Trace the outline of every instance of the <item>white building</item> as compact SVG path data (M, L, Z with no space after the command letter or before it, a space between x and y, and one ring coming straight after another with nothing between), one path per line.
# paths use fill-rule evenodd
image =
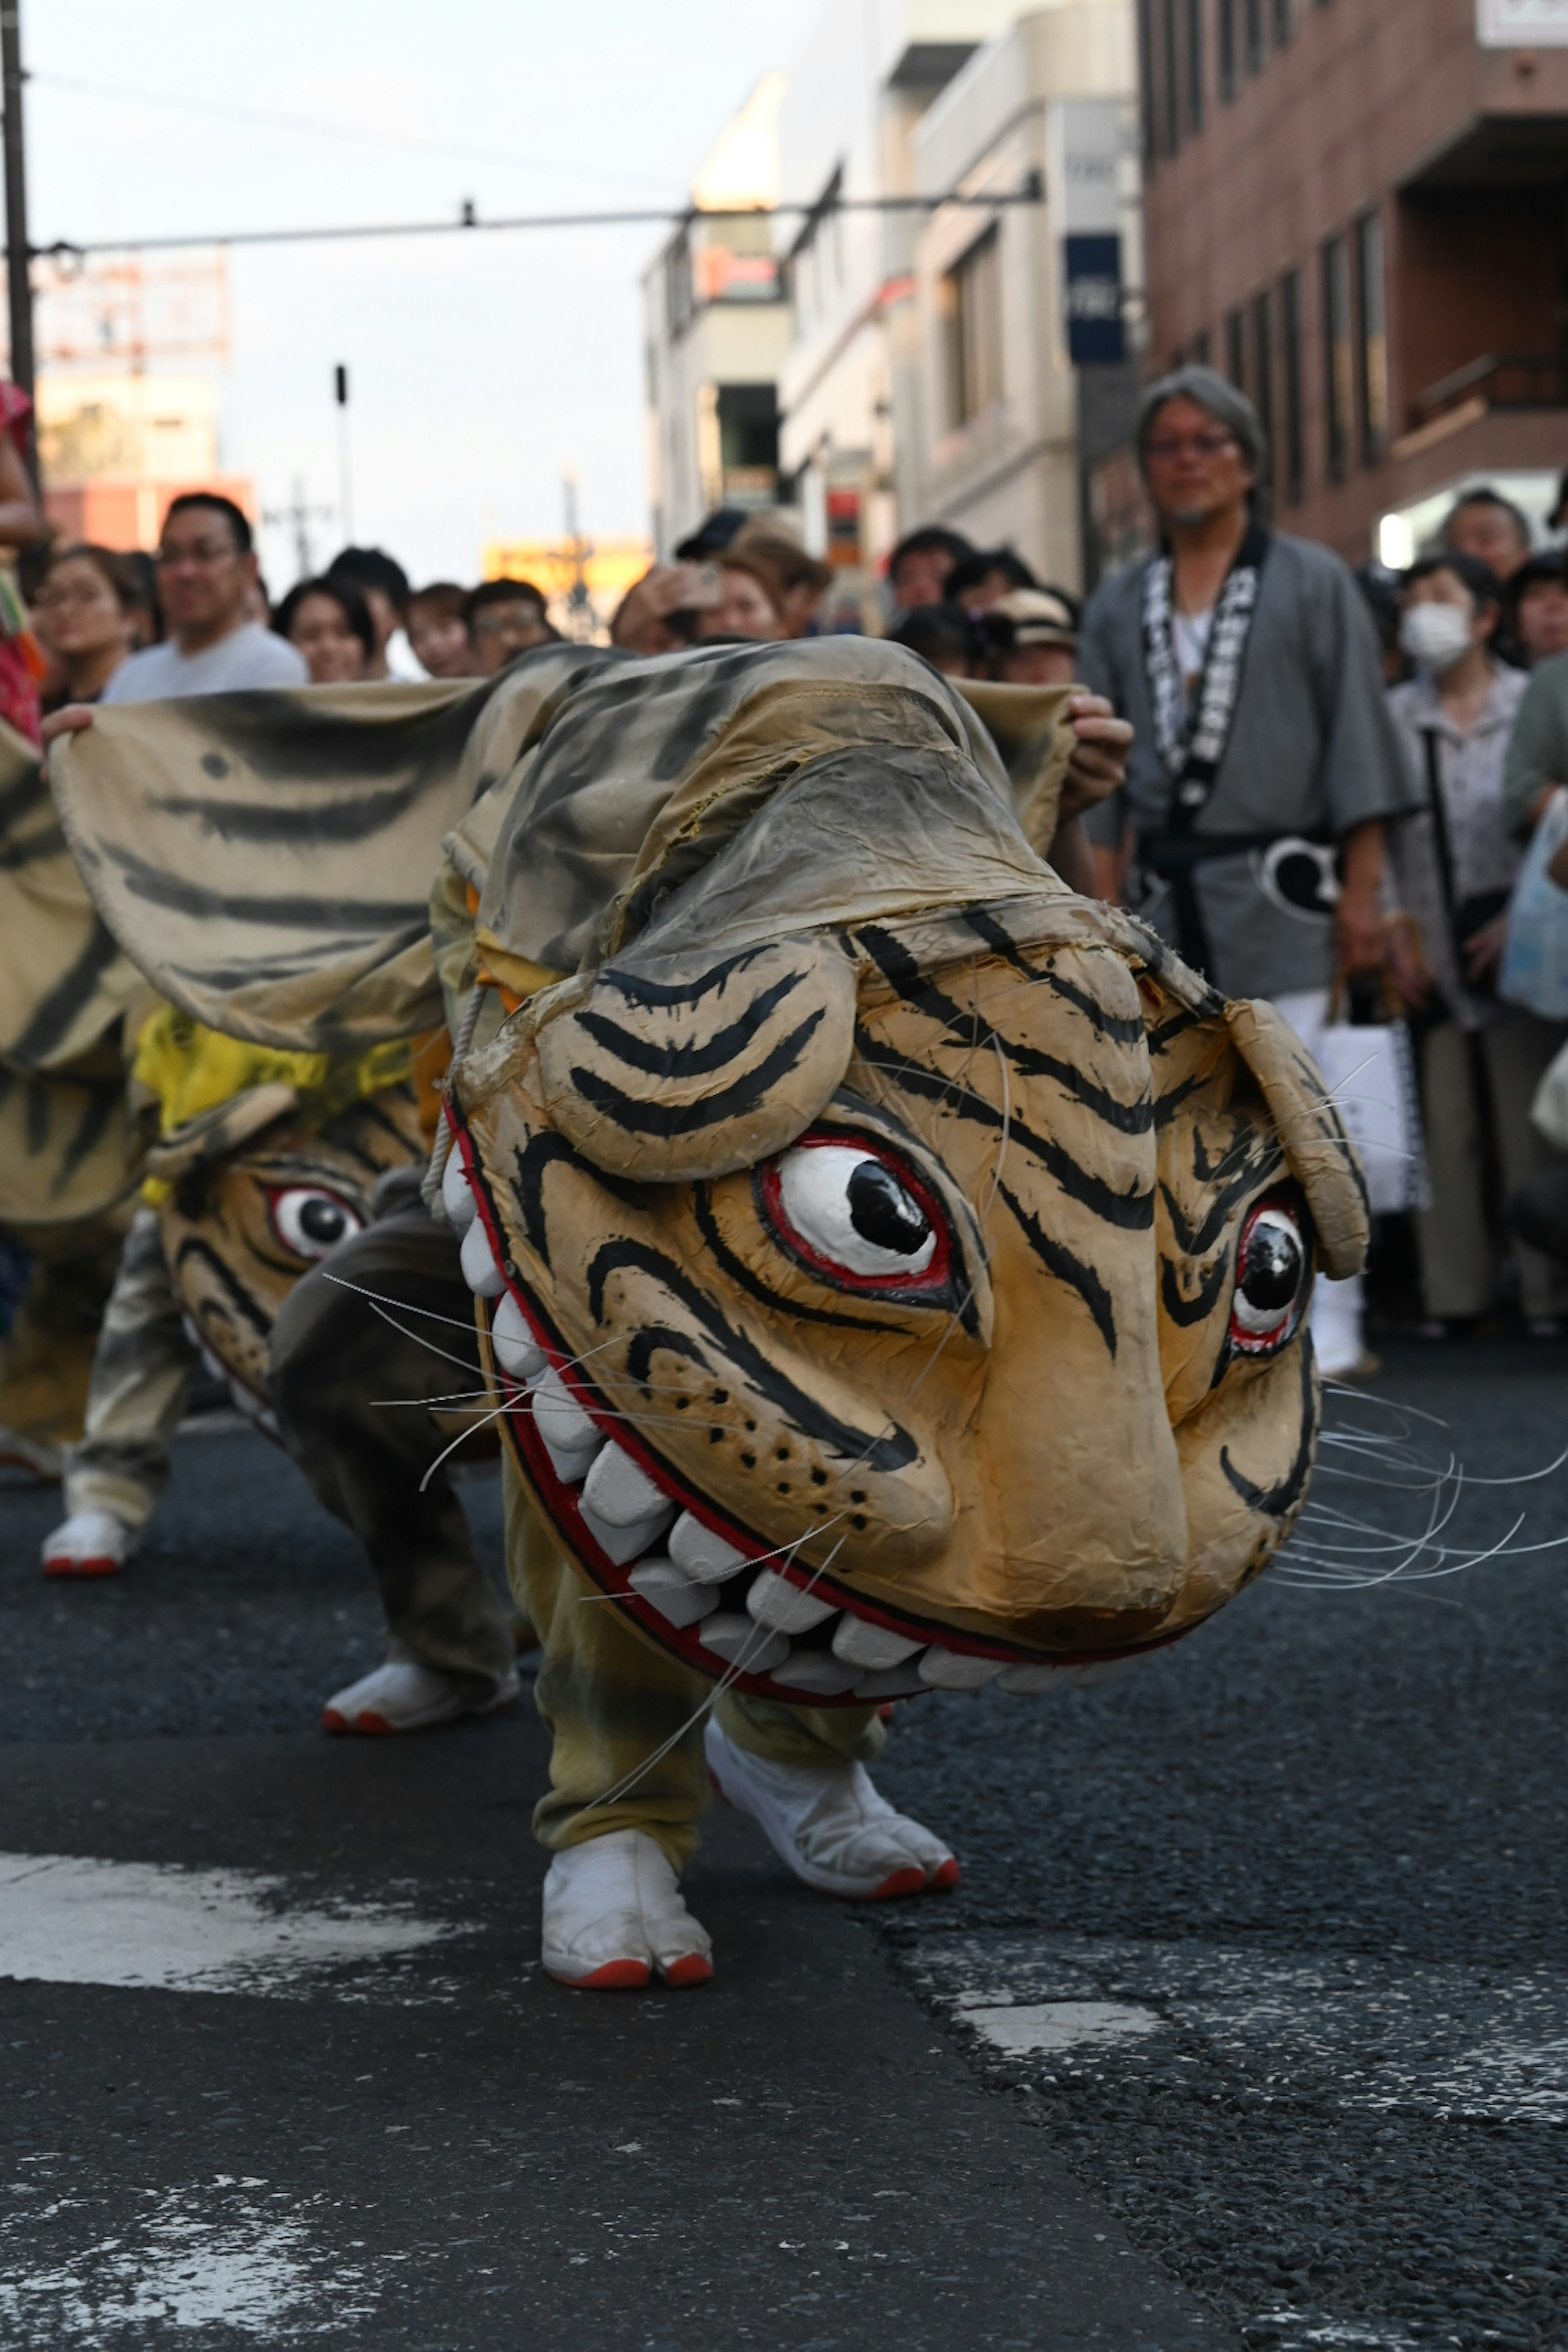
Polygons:
M649 457L655 546L661 560L713 509L721 505L758 508L773 505L779 490L777 381L790 341L790 311L767 208L779 195L778 123L785 78L766 74L711 148L692 186L692 216L667 244L645 277ZM702 217L706 210L759 207L757 219Z
M1040 175L1044 205L945 205L925 219L914 255L919 376L899 446L900 521L942 521L983 546L1012 545L1048 582L1081 587L1086 528L1079 447L1121 439L1136 380L1132 364L1076 366L1068 350L1068 310L1119 324L1118 287L1141 282L1133 17L1124 0L1063 0L1029 12L964 66L914 130L917 182L922 194L1008 193ZM1068 276L1069 242L1075 269L1117 237L1121 268L1091 279Z
M916 197L915 131L923 115L981 45L1006 28L1018 11L1015 0L828 0L793 60L779 126L780 174L786 198L814 206L802 222L781 222L795 300L795 339L781 376L781 468L788 494L799 502L807 545L834 562L849 588L867 593L905 518L900 493L900 457L909 439L921 349L913 298L919 211L838 209L886 196Z
M816 206L800 226L781 221L795 306L793 343L780 376L780 463L786 493L799 501L807 544L841 567L846 586L868 599L896 538L920 522L945 520L987 544L1009 543L1049 577L1070 586L1081 579L1078 436L1084 375L1068 359L1061 240L1069 226L1121 232L1123 282L1137 283L1137 162L1112 157L1110 192L1085 212L1069 160L1085 143L1131 141L1136 52L1130 0L1061 0L1028 8L1013 0L829 0L793 61L779 124L780 175L785 196ZM1095 368L1085 409L1124 404L1131 369ZM919 198L1017 196L1036 184L1046 201L921 208ZM858 200L912 198L908 209L854 210Z

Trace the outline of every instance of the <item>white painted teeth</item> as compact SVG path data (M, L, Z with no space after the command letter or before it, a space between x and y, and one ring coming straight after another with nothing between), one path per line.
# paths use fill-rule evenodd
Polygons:
M449 1223L459 1235L465 1235L477 1216L477 1205L460 1150L454 1143L448 1153L442 1178L441 1193L443 1206Z
M899 1666L861 1674L854 1685L854 1696L865 1701L877 1702L917 1694L928 1687L922 1681L917 1667L907 1664Z
M594 1461L580 1495L582 1516L601 1549L617 1565L647 1552L673 1517L675 1508L654 1481L614 1441L606 1441Z
M490 1324L491 1349L504 1373L518 1382L532 1381L545 1369L548 1360L544 1350L535 1340L525 1318L515 1299L509 1294L502 1297Z
M746 1596L747 1610L758 1622L787 1634L803 1633L838 1613L838 1603L807 1592L771 1570L763 1570L756 1577Z
M916 1655L924 1645L847 1612L834 1633L832 1647L835 1655L844 1662L873 1672L900 1666Z
M489 1298L501 1297L505 1287L503 1278L495 1260L485 1227L476 1215L463 1240L460 1255L461 1270L468 1286L476 1296Z
M788 1657L790 1646L784 1635L769 1632L745 1612L720 1611L704 1622L700 1637L703 1645L730 1664L739 1665L745 1673L766 1674Z
M720 1595L715 1588L691 1583L678 1566L667 1558L656 1557L641 1561L629 1574L628 1584L673 1626L680 1630L700 1621L718 1610Z
M584 1476L606 1440L570 1391L559 1371L551 1366L531 1390L535 1425L559 1478L571 1485Z
M795 1653L773 1669L773 1677L777 1683L813 1696L839 1696L854 1688L860 1670L843 1663L825 1652L807 1650Z
M961 1691L977 1690L996 1678L1002 1670L1000 1661L958 1653L933 1644L920 1656L918 1673L927 1687Z
M999 1688L1012 1696L1037 1696L1064 1686L1066 1680L1063 1668L1052 1664L1010 1665L1004 1668L997 1678Z
M670 1531L668 1547L669 1556L694 1582L722 1584L747 1562L747 1555L702 1525L689 1511L682 1512Z

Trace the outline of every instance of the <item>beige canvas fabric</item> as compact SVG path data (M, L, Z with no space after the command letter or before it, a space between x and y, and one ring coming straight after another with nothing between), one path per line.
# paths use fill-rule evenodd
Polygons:
M100 918L67 845L34 746L0 721L0 1221L16 1229L55 1229L100 1217L126 1197L134 1181L140 1146L125 1117L120 1029L127 1005L145 986Z
M1026 805L1031 836L1049 832L1071 742L1061 689L976 688L996 738L948 683L900 649L860 638L805 646L719 646L649 662L584 647L543 648L491 682L411 687L353 687L115 708L54 749L54 795L83 877L114 937L158 990L196 1020L262 1045L342 1053L436 1025L444 1013L429 944L429 898L444 837L452 854L435 927L449 982L460 985L472 929L466 886L482 887L479 935L499 974L571 971L595 950L598 921L635 882L641 889L617 919L622 934L685 874L699 868L803 762L907 747L911 765L908 828L918 829L924 773L944 764L966 778L973 804L970 887L1018 887L1037 867L1013 809ZM857 835L847 824L837 845L842 910L910 905L925 887L919 844ZM818 856L814 920L826 904Z

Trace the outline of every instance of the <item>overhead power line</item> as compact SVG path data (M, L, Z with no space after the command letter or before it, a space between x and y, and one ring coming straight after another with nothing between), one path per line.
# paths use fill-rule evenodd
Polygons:
M64 239L29 248L33 257L62 261L105 253L171 251L210 246L255 247L428 236L473 231L541 231L639 226L679 226L699 221L806 217L825 218L833 214L890 214L935 211L949 205L985 210L1018 205L1043 205L1046 200L1043 174L1034 171L1014 190L992 193L822 199L765 206L642 208L479 217L472 203L465 203L458 218L107 238L81 241Z
M107 85L72 76L30 69L26 79L37 87L114 103L153 108L310 137L378 146L405 152L422 152L477 163L493 163L530 173L560 174L628 187L662 188L669 182L645 174L623 173L556 158L435 140L393 131L233 105L226 101Z

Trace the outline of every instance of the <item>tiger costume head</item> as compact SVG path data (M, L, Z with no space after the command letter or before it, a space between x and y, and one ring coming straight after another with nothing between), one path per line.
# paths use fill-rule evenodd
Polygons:
M1367 1231L1358 1169L1312 1066L1269 1007L1225 1003L1136 926L1049 883L1049 894L865 924L719 953L626 954L534 1001L458 1069L446 1198L483 1313L516 1462L567 1550L651 1641L749 1693L800 1703L857 1703L937 1687L1035 1691L1106 1670L1196 1625L1253 1578L1283 1542L1304 1499L1317 1436L1318 1392L1305 1318L1315 1264L1338 1276L1359 1264Z
M148 1165L160 1193L158 1212L167 1263L186 1328L209 1373L226 1383L237 1407L275 1438L279 1434L267 1391L268 1351L273 1323L292 1286L337 1245L370 1224L374 1187L387 1171L422 1163L426 1154L414 1089L406 1084L391 1087L321 1121L309 1119L288 1086L258 1087L176 1132L150 1152Z

